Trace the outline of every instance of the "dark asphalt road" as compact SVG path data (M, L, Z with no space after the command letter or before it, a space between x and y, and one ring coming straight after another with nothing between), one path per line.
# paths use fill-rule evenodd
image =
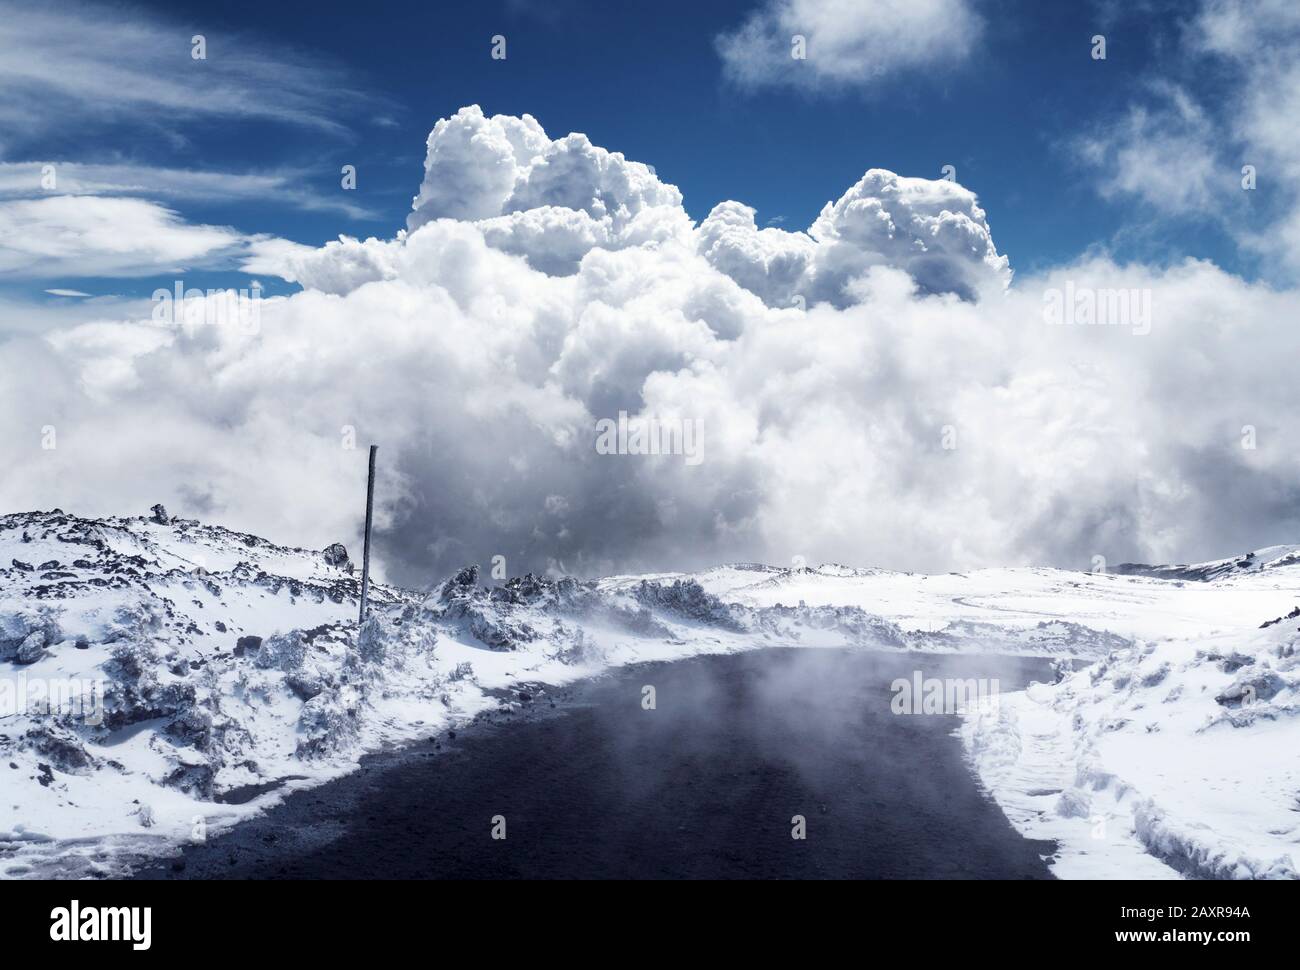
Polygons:
M929 677L998 677L1004 691L1051 675L1044 660L807 650L767 650L623 669L595 682L536 695L516 714L471 727L436 751L432 742L367 760L361 772L288 798L282 805L222 836L184 850L183 861L140 872L149 878L1051 878L1042 857L1055 846L1022 839L977 786L952 732L956 717L891 714L889 683L920 668ZM806 840L791 839L793 815L806 817ZM655 686L657 709L642 709L642 685ZM505 816L506 839L492 839L493 816Z

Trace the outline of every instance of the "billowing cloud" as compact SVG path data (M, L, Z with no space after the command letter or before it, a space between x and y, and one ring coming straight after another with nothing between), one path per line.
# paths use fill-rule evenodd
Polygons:
M438 122L428 138L424 180L407 223L413 231L433 219L446 218L477 221L496 248L526 256L533 265L550 272L573 272L582 254L594 247L613 249L684 237L691 229L678 188L661 182L648 166L591 144L585 135L575 133L552 142L533 117L485 116L476 105Z
M241 265L246 272L263 275L276 275L290 282L298 283L306 288L326 293L344 294L370 281L396 278L397 272L396 260L402 246L402 240L384 241L373 238L361 241L351 237L342 236L318 249L278 238L257 239L250 246L250 252Z
M661 182L650 167L594 145L581 133L552 141L533 117L485 116L476 105L438 122L429 137L424 182L407 223L412 231L440 218L473 224L491 248L523 257L531 267L551 275L572 275L590 250L680 248L698 252L713 266L774 307L829 302L842 306L852 301L845 286L877 264L905 269L924 293L955 293L970 300L982 287L1002 288L1009 279L1008 259L997 252L986 218L973 193L955 182L908 178L874 168L835 202L828 202L806 233L756 227L753 210L737 202L719 203L696 231L684 210L678 188ZM398 277L404 235L393 241L342 239L317 250L275 240L253 247L257 256L245 265L251 272L272 273L324 292L343 293L365 282Z
M827 203L807 233L792 233L772 228L756 229L753 210L732 201L718 205L700 227L701 250L710 263L773 305L786 306L799 299L804 303L829 302L842 306L852 301L845 287L873 266L892 266L906 271L923 293L953 293L972 299L981 288L1004 286L1009 279L1008 258L997 253L985 215L972 192L954 182L901 177L891 172L873 168L835 203Z
M1300 295L1246 282L1202 261L1157 270L1093 259L1013 282L973 195L961 186L869 171L803 232L756 228L750 208L726 201L693 227L673 189L647 169L574 136L551 141L533 119L488 119L470 108L437 126L410 229L389 240L344 238L319 249L266 241L253 258L305 287L299 294L260 301L256 327L107 320L0 343L0 508L61 507L84 514L167 507L307 546L358 539L367 443L380 444L378 554L389 576L415 582L502 554L510 571L557 569L583 574L698 566L724 560L824 560L941 570L1004 562L1092 566L1092 559L1196 559L1293 539L1300 520L1300 435L1286 420L1300 403L1291 368L1300 347ZM601 425L625 428L611 454L597 443ZM645 218L661 230L632 231Z
M727 76L741 87L789 86L806 90L849 88L867 89L882 79L903 72L952 66L968 58L983 29L983 21L970 0L878 0L868 3L843 0L769 0L735 29L718 37L716 43Z

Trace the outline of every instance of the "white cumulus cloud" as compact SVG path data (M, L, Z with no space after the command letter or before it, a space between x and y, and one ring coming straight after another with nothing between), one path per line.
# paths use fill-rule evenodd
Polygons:
M681 191L660 181L648 166L591 144L585 135L574 133L552 142L534 117L486 116L476 104L438 122L428 138L424 180L407 223L412 230L438 218L478 221L497 248L527 256L532 264L553 272L573 272L582 254L593 247L614 248L684 236L691 227L681 207Z
M217 325L161 326L144 315L63 326L41 338L16 333L0 343L0 508L60 507L84 514L167 508L303 544L356 543L367 443L380 444L378 555L389 575L415 582L502 554L510 571L557 569L584 574L699 566L725 560L828 560L938 570L1002 562L1090 566L1092 558L1197 559L1291 539L1300 523L1300 435L1286 418L1300 407L1292 363L1300 350L1300 295L1240 279L1197 260L1159 269L1098 258L1013 280L974 196L964 187L869 170L802 232L757 228L748 206L724 201L694 227L674 190L648 169L574 135L552 141L532 118L490 118L469 108L436 126L410 228L389 240L343 238L319 249L262 240L252 260L304 286L296 295L263 300L255 331ZM698 429L701 457L598 453L597 423L620 416ZM1051 325L1043 318L1046 293L1147 294L1147 324ZM57 428L58 448L41 449L44 426Z

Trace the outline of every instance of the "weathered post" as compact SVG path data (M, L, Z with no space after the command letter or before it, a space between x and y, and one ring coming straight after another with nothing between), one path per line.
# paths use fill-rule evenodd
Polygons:
M369 460L363 556L363 567L361 584L359 614L358 624L363 623L366 617L368 593L370 549L375 475L375 468L377 445L371 445L369 451Z

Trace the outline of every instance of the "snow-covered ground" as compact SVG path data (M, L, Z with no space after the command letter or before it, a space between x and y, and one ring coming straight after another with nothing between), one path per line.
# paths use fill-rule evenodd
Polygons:
M1262 630L1243 629L1195 638L1170 638L1136 643L1054 685L1035 685L967 716L962 735L982 779L1017 828L1031 837L1058 839L1062 848L1053 869L1063 877L1102 878L1117 877L1300 878L1300 661L1295 652L1300 628L1294 615Z
M154 851L235 822L292 790L350 771L363 753L439 733L501 703L501 689L529 682L564 683L614 665L773 645L1041 655L1091 664L1062 682L1000 697L999 709L969 714L962 733L976 771L1013 823L1026 834L1060 840L1059 876L1176 876L1179 871L1214 876L1296 876L1300 823L1295 617L1258 629L1300 603L1296 546L1196 567L1123 567L1130 575L1095 575L1048 569L996 569L932 576L828 565L812 569L730 564L693 575L615 576L595 583L522 577L489 589L471 567L423 592L372 584L373 618L357 627L358 576L341 547L306 551L156 511L152 516L90 520L55 511L0 516L0 707L0 769L7 782L0 810L0 876L114 874L123 854ZM59 698L51 712L31 703L43 692Z

